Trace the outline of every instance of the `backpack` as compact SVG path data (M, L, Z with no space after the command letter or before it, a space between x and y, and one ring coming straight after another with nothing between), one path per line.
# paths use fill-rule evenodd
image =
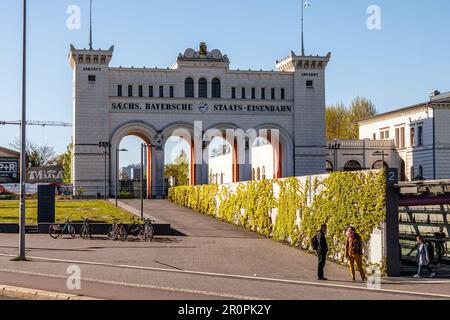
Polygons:
M434 259L435 255L434 250L434 246L432 242L428 242L426 246L427 252L428 252L429 262L430 265L434 263Z
M313 237L311 241L311 244L314 251L317 251L319 248L319 244L317 235Z

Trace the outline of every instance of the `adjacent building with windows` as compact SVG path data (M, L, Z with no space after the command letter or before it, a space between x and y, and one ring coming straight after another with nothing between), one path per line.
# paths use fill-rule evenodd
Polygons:
M379 143L380 141L393 142L397 153L397 162L393 166L399 168L399 177L403 180L415 180L420 179L431 180L446 179L450 178L450 92L442 94L436 90L432 95L429 101L367 118L359 121L360 131L360 138L364 140L371 140L366 143Z

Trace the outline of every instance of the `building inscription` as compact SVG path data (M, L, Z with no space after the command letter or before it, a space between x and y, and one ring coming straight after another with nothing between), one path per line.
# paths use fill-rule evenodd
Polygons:
M115 102L111 104L111 111L129 111L166 112L194 112L198 111L202 113L212 112L219 113L235 112L248 113L292 113L292 105L248 104L219 104L219 103L210 105L204 102L198 104L188 103L144 103L124 102L126 103L119 102Z

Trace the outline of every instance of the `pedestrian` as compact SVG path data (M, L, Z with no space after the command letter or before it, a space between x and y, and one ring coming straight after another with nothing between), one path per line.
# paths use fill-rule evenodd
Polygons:
M363 244L360 235L356 231L355 227L349 227L347 234L347 239L345 251L345 256L349 263L349 268L354 282L356 279L355 262L359 270L362 280L363 281L367 281L362 261L363 250L362 249Z
M443 227L442 226L439 228L439 232L435 233L434 236L436 240L437 260L437 265L440 266L442 259L443 256L445 252L445 248L444 245L446 242L447 237Z
M321 228L316 234L312 241L313 248L316 252L318 257L318 280L323 281L329 280L328 279L324 277L324 270L326 262L328 251L328 246L326 238L327 226L326 224L323 224Z
M424 268L428 270L430 274L430 278L434 278L435 274L432 270L430 266L430 260L427 245L424 240L422 236L417 236L417 246L418 250L417 254L418 268L418 273L413 277L419 279L421 278L421 274L422 268Z

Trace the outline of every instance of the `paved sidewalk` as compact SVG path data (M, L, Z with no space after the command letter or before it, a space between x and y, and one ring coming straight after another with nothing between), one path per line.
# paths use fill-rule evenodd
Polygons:
M113 242L101 237L94 240L68 239L53 240L44 235L27 235L28 254L34 261L25 263L10 262L10 257L17 254L17 235L0 235L0 283L28 287L23 284L33 284L36 289L85 295L108 299L390 299L450 299L450 281L393 282L382 284L381 290L368 290L366 284L349 281L347 268L329 262L326 271L330 281L326 283L315 281L316 257L312 255L243 230L237 227L174 205L165 201L146 201L145 212L170 224L185 236L158 237L153 243L133 242ZM66 292L67 269L71 264L80 266L82 273L82 292ZM139 201L127 201L128 205L139 207Z

